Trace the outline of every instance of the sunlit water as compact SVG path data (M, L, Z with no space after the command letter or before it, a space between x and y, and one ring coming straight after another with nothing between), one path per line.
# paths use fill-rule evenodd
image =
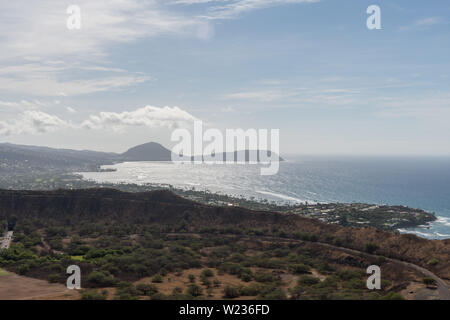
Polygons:
M289 160L281 163L278 174L271 176L261 176L259 165L230 164L224 165L196 164L176 164L169 162L129 162L103 167L118 169L114 172L96 172L82 173L84 179L110 183L127 183L165 185L170 185L177 188L203 190L238 196L252 197L274 201L301 202L359 202L380 204L403 205L435 212L439 220L426 227L399 231L413 233L419 236L436 239L450 238L450 159L446 158L433 159L393 158L338 158L330 159L309 157Z

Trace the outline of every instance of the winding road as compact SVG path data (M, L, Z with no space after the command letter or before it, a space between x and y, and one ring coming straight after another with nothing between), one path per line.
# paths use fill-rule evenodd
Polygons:
M373 258L383 258L390 262L415 270L427 277L433 278L436 282L438 295L440 300L450 300L450 287L444 280L440 278L435 274L428 270L420 266L416 265L412 263L399 260L378 255L366 253L366 252L356 250L337 246L326 243L320 242L311 242L290 238L284 238L268 236L243 236L246 238L260 240L274 240L286 242L309 243L313 243L320 246L336 250L350 254ZM193 233L169 233L166 235L194 235L198 236L201 234Z

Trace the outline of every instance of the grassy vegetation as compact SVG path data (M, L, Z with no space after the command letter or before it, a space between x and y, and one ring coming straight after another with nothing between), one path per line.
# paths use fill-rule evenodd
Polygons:
M392 284L374 292L365 287L365 268L372 264L382 265L389 262L368 257L356 257L316 243L323 242L335 245L358 246L363 250L376 253L380 250L376 243L356 243L351 237L328 233L334 227L301 218L302 225L295 226L297 216L263 212L252 212L237 208L218 208L196 204L167 192L143 194L123 194L114 190L58 191L57 197L31 196L25 211L16 210L17 220L12 247L0 252L0 267L22 275L43 279L55 283L66 283L66 267L78 264L82 272L83 299L196 299L219 298L232 299L240 297L264 299L377 299L405 288L409 281L398 276L401 271L386 274L384 279ZM396 279L390 279L389 274L394 274ZM14 205L20 209L21 201Z
M385 291L374 293L365 288L365 269L328 259L326 253L321 254L300 243L269 243L261 241L249 240L240 235L227 236L203 233L201 237L180 234L173 236L167 236L163 227L155 225L120 225L112 224L81 225L77 231L72 227L47 227L39 228L29 225L17 226L16 239L11 248L0 254L0 265L20 274L62 283L66 280L65 270L68 265L78 264L83 272L82 287L87 289L82 294L82 299L93 300L110 298L126 300L133 299L203 299L215 296L226 299L238 298L242 296L261 299L379 299L390 292ZM184 284L169 293L159 290L170 283L168 279L185 270L198 270L198 276L186 274ZM217 278L226 275L240 284L224 284ZM108 295L102 288L115 288L114 295ZM135 284L141 278L149 278L148 283ZM321 274L322 280L312 274L312 270ZM289 281L283 281L283 277L291 277ZM291 281L295 282L295 286L289 286Z
M7 275L7 272L4 270L0 268L0 276L3 276Z

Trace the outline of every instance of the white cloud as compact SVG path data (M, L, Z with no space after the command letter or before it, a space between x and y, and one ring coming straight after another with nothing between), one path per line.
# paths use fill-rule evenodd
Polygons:
M27 109L38 108L38 107L43 105L42 101L37 100L31 101L26 100L16 101L4 101L0 100L0 106L5 108L17 110L23 109Z
M270 102L278 100L287 98L293 96L294 94L290 92L286 92L279 90L261 90L257 91L247 91L228 94L223 97L224 99L243 100L250 100L264 102Z
M67 107L66 109L69 113L74 114L78 113L77 112L77 110L75 110L75 109L71 107Z
M107 91L135 85L150 80L151 78L142 74L132 73L125 74L121 72L113 74L101 75L92 78L76 79L65 79L68 74L77 69L77 65L57 65L44 61L40 63L29 63L17 65L12 65L0 68L0 90L15 93L29 94L43 96L65 96L76 95ZM85 66L85 68L90 68L90 66Z
M20 118L9 122L4 121L0 121L0 135L9 136L9 135L32 134L37 134L42 133L53 132L59 129L72 126L67 122L54 115L52 115L36 110L29 110L24 112Z
M215 34L210 22L205 19L166 11L165 1L157 0L140 1L136 0L77 0L76 4L81 8L81 30L69 30L66 25L69 15L65 12L69 4L65 1L47 0L34 1L18 0L2 3L0 13L0 37L2 45L0 52L0 92L28 94L44 96L75 95L107 91L138 84L151 79L146 75L128 72L119 68L110 68L104 65L109 63L105 58L113 45L132 42L144 38L167 34L187 35L207 39Z
M164 1L152 0L143 1L135 0L77 0L76 4L81 8L81 30L67 30L66 21L69 16L66 12L68 5L66 1L44 0L37 1L17 0L3 3L0 13L0 38L2 38L2 48L0 57L5 58L29 56L34 57L48 57L53 56L64 60L64 57L76 55L91 58L96 55L100 57L107 53L107 47L112 44L130 42L140 38L149 37L165 34L190 34L195 36L198 28L208 22L201 19L180 14L170 13L164 9Z
M65 1L49 0L32 1L26 0L16 0L2 3L0 13L0 38L2 42L0 53L0 92L27 94L43 96L76 95L107 91L135 85L150 80L149 76L128 72L119 68L113 68L105 66L109 63L106 58L113 46L162 35L172 35L196 37L205 40L211 39L215 34L213 19L223 19L234 18L248 11L291 3L310 3L318 0L178 0L169 2L165 0L77 0L76 4L81 8L81 30L68 30L66 23L69 16L66 12L69 3ZM178 8L203 3L194 10L186 10L182 13ZM90 77L85 77L88 72Z
M80 124L75 124L50 114L37 110L26 110L18 118L7 121L0 121L0 135L8 136L10 135L33 134L52 132L65 128L76 129L88 129L123 131L126 127L133 126L144 126L154 128L174 128L182 126L187 126L198 119L186 111L178 107L161 107L148 106L131 111L118 112L102 112L91 116ZM78 113L75 109L68 107L66 109L70 114Z
M110 129L118 131L122 130L125 126L137 126L160 127L165 127L172 128L185 125L191 123L197 119L188 112L177 107L161 107L147 106L133 111L127 111L119 113L113 112L101 112L97 115L91 115L88 120L84 121L81 126L87 129Z

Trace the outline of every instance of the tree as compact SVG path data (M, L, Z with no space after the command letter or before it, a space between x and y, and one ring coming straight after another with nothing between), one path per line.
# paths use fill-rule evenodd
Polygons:
M203 293L203 292L202 288L197 285L193 284L191 284L187 289L187 294L193 297L197 297L202 295Z
M223 291L224 295L223 297L229 299L231 299L236 298L240 296L240 293L238 289L234 287L228 286L226 286Z

